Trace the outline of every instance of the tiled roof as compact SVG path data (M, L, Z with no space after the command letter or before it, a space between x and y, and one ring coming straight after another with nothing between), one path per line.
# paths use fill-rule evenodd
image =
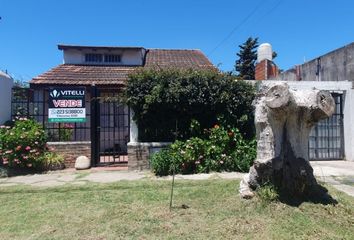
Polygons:
M77 85L124 85L128 77L128 75L138 68L142 68L139 66L128 66L86 65L62 64L34 78L29 82L32 84L54 84ZM146 54L145 63L143 68L150 68L154 67L161 68L175 68L186 69L190 68L197 69L216 69L207 58L200 50L177 50L155 49L148 49Z
M34 78L29 82L32 84L48 84L83 85L109 85L113 84L116 85L120 85L124 84L127 78L128 74L135 70L137 67L115 66L106 66L86 65L82 65L62 64Z
M146 54L145 67L153 67L155 66L163 68L193 68L197 69L214 68L213 64L209 61L207 57L199 50L181 50L159 49L149 49Z

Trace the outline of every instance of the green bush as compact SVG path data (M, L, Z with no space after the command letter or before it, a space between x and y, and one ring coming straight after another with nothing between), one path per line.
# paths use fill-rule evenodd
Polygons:
M40 157L46 150L46 135L41 125L36 122L36 121L24 118L20 118L14 122L13 127L7 126L0 126L0 158L2 162L10 167L36 167L40 166Z
M255 94L255 88L250 84L245 81L240 80L236 80L231 76L210 70L206 71L186 70L141 70L130 75L125 92L126 102L135 111L135 118L139 127L139 141L172 141L176 139L185 140L195 136L190 126L194 118L198 121L201 129L210 128L218 122L225 126L238 128L243 136L251 140L254 136L253 111L252 104Z
M173 160L172 158L170 149L163 149L160 151L152 155L150 161L151 167L156 175L161 176L167 175L171 173L172 173L172 164Z
M222 127L216 125L205 133L204 139L199 137L193 137L185 141L176 141L167 148L155 154L151 157L151 167L156 175L168 175L172 174L173 166L175 167L175 172L184 174L201 173L207 173L213 171L239 171L244 172L248 171L253 162L256 157L256 140L245 140L237 129L235 128L228 130Z
M54 152L46 152L38 158L39 164L38 168L41 170L46 170L44 171L51 170L57 170L65 168L64 161L64 157L61 155Z

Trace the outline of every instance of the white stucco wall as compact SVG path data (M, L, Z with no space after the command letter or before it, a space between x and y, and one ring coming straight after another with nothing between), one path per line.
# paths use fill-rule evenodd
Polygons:
M100 64L105 65L132 65L134 66L139 65L139 66L143 64L143 57L145 54L145 50L143 49L129 49L107 50L100 50L94 51L85 49L81 50L71 49L65 49L63 55L63 59L65 64L98 64L96 63L86 63L85 60L85 54L87 53L91 53L110 54L121 55L121 62L119 63L109 63L103 62Z
M0 125L4 123L6 121L11 119L11 90L13 86L13 79L9 76L6 74L2 72L0 72Z
M344 97L343 110L344 120L343 124L344 130L344 149L345 159L349 161L354 161L354 148L352 147L354 143L353 136L354 138L354 129L353 125L354 115L354 91L353 86L351 81L288 81L267 80L259 82L262 84L267 85L272 85L278 83L283 82L288 84L290 88L299 90L304 89L311 89L315 88L321 90L325 90L333 92L343 93Z
M134 119L134 112L131 108L130 111L130 143L134 143L138 142L138 128L137 124Z

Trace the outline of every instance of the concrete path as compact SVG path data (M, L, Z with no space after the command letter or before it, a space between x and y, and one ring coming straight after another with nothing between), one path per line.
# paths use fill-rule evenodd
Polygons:
M89 182L102 183L110 183L123 180L137 180L141 179L154 180L170 180L172 176L164 177L156 177L149 171L135 172L137 171L116 171L100 170L98 167L93 169L78 171L71 169L60 171L55 171L44 174L38 174L12 177L8 178L0 178L0 188L2 187L18 185L28 185L42 187L52 187L67 184L81 185ZM343 191L352 196L354 196L354 162L342 161L316 161L311 163L314 169L314 173L318 180L328 183L332 185L339 190ZM231 172L233 173L215 173L205 174L183 175L176 175L176 180L180 180L184 179L193 180L222 179L241 179L244 175L244 173Z
M100 183L110 183L125 180L138 180L142 179L151 180L169 180L173 178L171 176L163 177L156 177L149 171L107 171L109 170L102 171L94 169L78 171L71 169L67 170L49 172L45 174L39 174L19 176L7 178L0 178L0 187L19 185L27 185L44 187L61 186L59 185L70 184L81 185L89 182ZM244 174L242 173L233 172L229 173L215 173L205 174L183 175L176 175L175 180L181 180L185 179L192 180L223 179L241 179Z
M320 181L330 184L337 189L346 193L351 196L354 196L354 162L344 161L312 161L311 164L314 170L314 173L317 179Z

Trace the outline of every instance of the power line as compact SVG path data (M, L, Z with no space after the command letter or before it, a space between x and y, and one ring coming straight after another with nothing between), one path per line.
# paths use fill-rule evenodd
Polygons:
M214 48L206 55L209 56L216 50L225 42L232 36L234 32L238 29L244 24L248 21L248 19L252 17L255 13L266 1L261 0L257 6L240 22L237 26L233 28L231 32Z
M284 0L280 0L273 6L275 7L273 7L263 15L259 18L255 21L257 22L259 21L271 13L277 8L278 8L283 1Z

